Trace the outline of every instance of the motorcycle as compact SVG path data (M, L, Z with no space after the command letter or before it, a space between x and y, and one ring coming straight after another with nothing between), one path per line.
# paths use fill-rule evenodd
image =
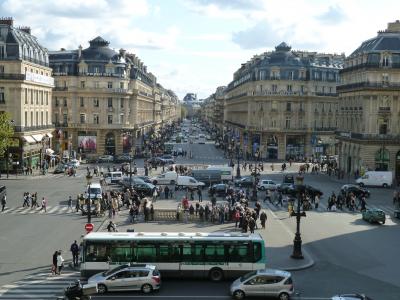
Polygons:
M56 300L89 300L91 299L91 295L96 294L97 294L97 283L83 285L78 279L74 284L64 289L64 296Z

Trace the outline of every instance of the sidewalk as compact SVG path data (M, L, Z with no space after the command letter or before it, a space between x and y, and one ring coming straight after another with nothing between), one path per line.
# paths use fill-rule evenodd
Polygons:
M304 259L293 259L289 256L292 255L294 234L272 211L266 209L268 218L265 230L259 229L255 231L262 236L266 243L266 248L267 266L271 268L281 269L289 271L300 270L312 267L314 264L314 260L304 245L302 247ZM240 232L235 227L233 222L228 222L224 224L213 224L209 222L205 222L195 221L186 223L172 219L169 221L153 221L144 223L143 218L139 218L139 222L131 225L128 220L128 209L121 210L113 221L116 223L119 232L125 232L129 229L133 229L137 232L145 231L152 232L215 232L219 231L232 232ZM180 200L158 200L153 204L155 210L168 210L175 211ZM110 219L105 218L102 224L98 227L97 231L107 231L106 227ZM259 228L261 226L258 221ZM202 202L207 204L207 201ZM252 207L255 204L251 203Z

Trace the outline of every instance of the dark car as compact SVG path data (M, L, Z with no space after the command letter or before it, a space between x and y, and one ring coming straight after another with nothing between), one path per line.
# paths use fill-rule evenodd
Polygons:
M283 184L278 184L277 186L277 190L283 194L289 194L289 191L293 190L293 184L289 183L281 183Z
M244 188L248 187L252 187L253 185L253 178L251 177L243 177L243 178L235 180L235 186L239 186Z
M174 157L171 155L163 155L159 158L161 158L165 164L174 164L175 162Z
M208 192L209 194L210 195L221 196L223 197L227 195L226 191L228 190L228 185L226 184L215 184L210 187Z
M294 184L294 176L290 174L286 174L283 178L283 183Z
M138 183L133 183L132 186L134 190L143 196L152 196L154 191L156 188L153 184L145 182L140 183L136 182Z
M357 186L359 185L350 184L346 184L341 187L341 193L346 196L350 193L354 194L357 198L361 196L370 197L370 191L365 188L361 187Z
M322 196L323 192L309 185L305 185L301 186L302 187L292 184L291 184L285 183L287 184L282 184L278 187L278 191L282 191L282 194L290 195L294 197L296 197L298 193L299 188L304 191L305 194L310 197L313 198L317 195Z
M114 161L117 163L130 162L131 158L129 154L121 154L123 155L119 155L115 157Z
M163 159L160 157L152 157L148 159L147 162L152 165L163 165L165 163Z

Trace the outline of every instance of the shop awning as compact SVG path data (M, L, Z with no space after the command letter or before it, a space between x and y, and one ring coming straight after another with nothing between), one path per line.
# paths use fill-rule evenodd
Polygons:
M50 133L46 133L46 136L50 138L52 138L54 136Z
M36 142L33 138L32 136L22 136L22 139L27 142L30 143L36 143Z
M33 139L37 141L37 142L41 142L44 136L41 134L35 134L37 135L32 135Z

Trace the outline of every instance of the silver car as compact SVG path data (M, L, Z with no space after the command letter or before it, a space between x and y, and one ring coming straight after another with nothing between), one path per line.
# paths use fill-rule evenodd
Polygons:
M88 283L97 283L98 293L102 294L111 291L126 291L139 290L146 294L159 289L161 285L161 277L157 268L153 265L139 264L133 265L122 265L111 270L96 274L88 279Z
M242 299L246 296L276 297L281 300L288 300L294 292L293 282L291 277L291 273L284 271L272 269L263 269L248 273L234 281L231 285L230 290L231 295L236 299Z
M332 300L371 300L373 299L365 295L361 294L340 294L342 295L337 295L332 297Z

